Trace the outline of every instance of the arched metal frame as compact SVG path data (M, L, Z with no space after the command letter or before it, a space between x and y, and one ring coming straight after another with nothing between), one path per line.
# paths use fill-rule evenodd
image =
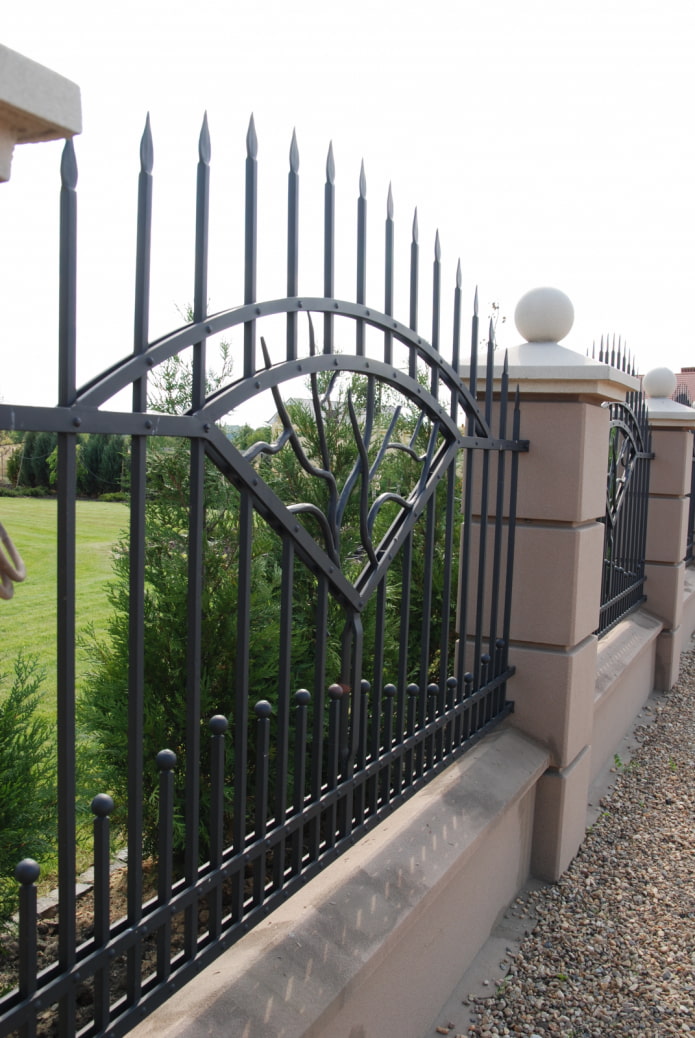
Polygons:
M335 170L331 147L326 167L324 222L324 296L298 294L298 147L293 136L288 180L287 297L257 302L257 140L252 119L247 134L244 305L207 315L210 142L205 120L199 145L193 321L153 343L148 330L153 147L148 119L141 143L133 352L79 390L76 386L76 162L70 141L62 158L59 394L57 408L0 405L0 427L58 433L58 753L60 937L57 963L37 980L34 926L36 870L29 864L19 870L25 945L18 990L0 1000L0 1037L18 1029L32 1035L38 1009L57 1003L61 1034L75 1035L77 979L94 984L93 1010L85 1034L120 1036L305 882L507 715L508 650L518 454L529 446L520 439L518 402L509 402L507 373L494 389L492 334L482 399L477 374L479 327L476 301L472 320L469 386L458 375L461 328L461 267L455 286L451 362L440 350L441 255L437 235L432 280L432 342L417 332L419 261L417 214L411 240L409 325L393 319L393 199L386 201L384 310L366 306L366 180L361 170L357 211L357 302L334 298ZM182 879L174 885L171 862L173 754L158 756L161 777L158 897L144 906L142 870L128 869L128 920L112 925L108 909L109 797L95 797L95 931L90 941L78 948L75 921L75 559L76 434L100 432L131 437L128 861L139 862L142 851L142 814L147 466L148 440L180 436L190 444L188 560L188 634L186 807L187 846ZM209 860L200 865L200 672L206 458L239 490L239 571L237 655L230 716L210 718L212 774ZM282 635L278 646L277 735L274 772L268 772L269 706L250 702L247 674L253 530L256 521L268 522L282 543ZM282 391L299 377L310 381L316 423L322 422L315 380L329 372L362 377L368 387L365 415L350 411L356 463L343 486L333 485L320 435L322 460L305 457ZM320 646L332 598L344 613L340 675L329 676L318 648L312 693L288 686L294 566L306 568L316 581L316 645ZM303 467L331 485L327 509L280 499L262 477L258 460L291 449ZM193 347L191 405L186 415L147 412L147 384L152 369ZM277 404L281 428L274 440L241 451L218 425L227 413L269 391ZM206 339L235 328L243 329L242 376L206 395ZM381 385L419 412L426 448L419 452L374 418L375 396ZM419 680L413 681L407 669L414 528L425 530ZM396 564L401 574L398 674L381 673L387 579ZM338 549L341 507L353 493L358 504L362 567L357 577L346 575ZM406 489L381 495L375 477L388 450L407 450L417 460L419 474ZM285 358L276 362L256 343L263 318L285 317ZM372 674L364 676L362 613L371 601L379 614ZM119 955L127 958L127 992L114 1001L108 964ZM378 543L371 542L374 517L387 500L395 516ZM440 600L433 601L431 587L435 553L441 552L446 576ZM233 832L229 837L223 816L224 784L234 786ZM132 412L105 410L112 397L132 385ZM143 944L155 939L158 963L152 976L142 971ZM338 324L354 328L355 352L337 352ZM183 949L171 951L171 919L183 916ZM232 774L226 770L224 742L229 725L234 754ZM248 768L250 737L257 749L252 791ZM206 898L210 923L199 927L198 906ZM394 347L401 345L408 362L396 367ZM439 641L433 645L431 618L440 618ZM320 350L314 341L314 319L322 326ZM455 515L465 512L459 541ZM375 350L366 329L379 333ZM441 515L441 542L434 534Z
M613 628L622 618L646 601L644 592L646 541L650 462L653 456L646 404L642 392L630 392L625 402L618 401L607 403L610 413L610 432L606 495L603 575L599 626L596 632L600 637Z

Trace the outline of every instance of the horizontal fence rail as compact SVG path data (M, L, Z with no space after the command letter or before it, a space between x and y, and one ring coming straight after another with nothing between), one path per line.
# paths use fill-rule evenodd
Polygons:
M521 451L519 398L510 399L506 363L493 410L493 334L487 344L484 400L478 400L479 306L473 307L469 384L460 381L461 271L457 270L449 358L442 351L441 245L437 234L433 258L430 338L418 329L420 262L417 216L411 225L408 324L394 319L394 203L389 189L384 232L384 298L381 307L368 306L366 176L361 169L357 198L356 301L335 297L335 164L329 148L324 199L323 296L299 294L299 149L293 134L288 175L286 298L257 300L257 137L252 119L246 139L243 304L207 314L210 136L206 120L199 139L193 305L185 326L153 342L148 334L153 150L149 119L141 142L133 350L81 389L75 387L76 162L69 142L62 162L60 380L57 408L0 405L0 427L58 434L58 593L57 738L59 943L55 958L44 962L36 942L38 865L29 857L18 864L20 947L17 987L0 998L0 1034L122 1035L508 715L509 644L518 458ZM96 663L82 697L75 697L75 505L80 439L99 432L129 437L129 527L116 551L116 587L110 639L93 647ZM81 929L75 891L78 778L82 740L88 729L108 779L91 802L94 873L92 920ZM210 338L229 333L235 368L209 373ZM110 856L127 849L123 907L115 908ZM234 410L251 402L265 421L259 429L233 426ZM109 411L110 398L130 386L132 411Z

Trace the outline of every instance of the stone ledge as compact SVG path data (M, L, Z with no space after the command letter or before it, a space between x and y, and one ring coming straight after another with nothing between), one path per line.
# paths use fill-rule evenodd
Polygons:
M398 1034L400 1038L420 1038L432 1014L485 941L500 914L528 877L536 782L548 764L548 752L511 727L502 727L484 739L291 899L131 1032L134 1038L192 1038L224 1034L226 1038L312 1038L328 1034L335 1038L358 1038L372 1033Z
M68 138L81 132L82 124L80 91L76 84L47 68L0 44L0 180L9 180L12 152L15 144Z

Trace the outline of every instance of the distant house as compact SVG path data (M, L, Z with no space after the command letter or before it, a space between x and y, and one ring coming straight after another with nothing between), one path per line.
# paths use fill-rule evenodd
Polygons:
M692 406L695 401L695 367L686 367L676 374L677 383L675 392L673 396L682 403Z

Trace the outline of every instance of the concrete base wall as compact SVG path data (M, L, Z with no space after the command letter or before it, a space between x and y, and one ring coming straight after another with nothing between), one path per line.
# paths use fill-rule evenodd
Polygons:
M598 643L591 743L566 769L553 768L550 748L541 746L509 723L492 733L334 863L132 1031L134 1038L201 1038L208 1035L242 1038L375 1038L382 1035L423 1038L437 1006L441 1006L488 937L497 920L532 872L554 881L568 867L584 834L588 787L611 758L653 688L656 648L663 623L643 610L631 615ZM695 613L695 578L691 590Z
M657 640L662 630L662 622L642 609L629 616L600 640L598 646L591 762L591 781L595 778L612 755L637 714L644 705L653 689Z
M287 902L132 1032L133 1038L200 1038L205 1035L245 1038L364 1038L381 1035L420 1038L429 1024L434 1006L441 1005L487 938L497 919L529 875L536 786L549 761L548 752L511 727L503 727L486 738Z

